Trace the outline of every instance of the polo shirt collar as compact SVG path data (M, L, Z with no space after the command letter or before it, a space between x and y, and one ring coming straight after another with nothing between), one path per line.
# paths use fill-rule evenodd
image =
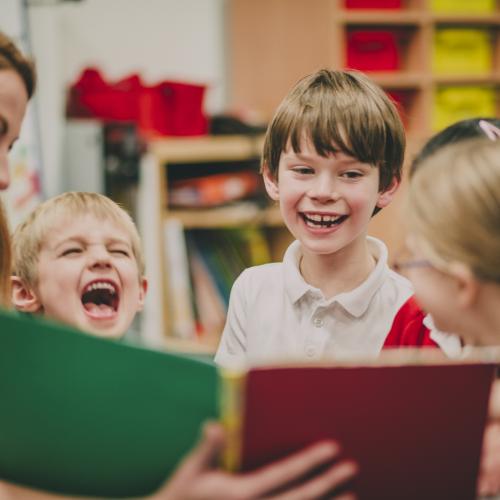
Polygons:
M375 294L384 282L388 274L389 270L387 263L388 254L387 248L383 242L373 237L367 237L370 251L377 261L375 267L366 280L356 288L350 291L339 294L328 300L327 305L337 302L350 314L355 317L360 317L366 312ZM289 247L286 252L283 260L285 276L285 290L292 303L296 303L298 301L308 293L321 296L321 291L305 282L299 270L299 263L302 254L299 241L294 241Z

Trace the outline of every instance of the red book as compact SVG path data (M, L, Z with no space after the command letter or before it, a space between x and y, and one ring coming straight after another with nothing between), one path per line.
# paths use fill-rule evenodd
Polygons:
M441 364L415 364L399 366L310 366L262 367L249 370L242 378L227 378L224 418L231 438L226 457L230 468L249 471L299 450L312 443L326 438L338 441L342 447L344 457L358 462L361 471L352 486L359 499L474 499L483 434L495 365L486 363L445 363Z

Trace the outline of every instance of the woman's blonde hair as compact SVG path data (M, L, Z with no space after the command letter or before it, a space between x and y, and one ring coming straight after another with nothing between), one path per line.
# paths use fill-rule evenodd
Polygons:
M21 78L24 84L29 99L34 94L36 83L36 76L33 62L22 53L8 36L0 31L0 71L7 70L15 71ZM9 228L3 207L0 200L0 306L6 307L10 306L10 285L11 263L11 251L9 233Z
M438 268L445 269L453 262L465 263L479 279L500 282L500 142L493 142L487 139L471 139L445 147L423 161L410 182L407 204L408 228L418 243L422 252Z
M140 277L144 276L145 268L141 242L137 229L129 214L116 203L107 197L98 193L80 192L67 192L48 200L41 204L29 215L27 219L16 228L12 241L13 265L13 273L24 281L27 286L37 286L38 275L37 271L39 254L42 246L46 240L47 233L63 221L70 220L75 217L89 214L94 216L98 219L111 221L126 230L130 237L132 249L137 262Z

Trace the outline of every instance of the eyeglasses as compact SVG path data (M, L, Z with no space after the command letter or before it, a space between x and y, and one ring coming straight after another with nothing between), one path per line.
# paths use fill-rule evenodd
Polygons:
M405 245L397 254L392 264L392 268L397 272L402 274L409 269L425 268L434 267L431 262L427 259L421 258L416 258L408 248Z
M408 269L420 268L433 267L430 261L426 259L419 259L407 260L403 261L398 259L393 264L393 269L397 272L401 272Z

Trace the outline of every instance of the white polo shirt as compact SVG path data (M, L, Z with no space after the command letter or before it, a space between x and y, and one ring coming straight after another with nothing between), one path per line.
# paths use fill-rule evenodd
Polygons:
M378 356L398 310L413 293L410 282L390 269L387 263L387 247L379 240L368 236L369 249L377 262L375 268L363 283L351 291L325 299L321 291L305 282L299 270L301 251L300 242L294 241L287 250L282 263L267 264L246 269L235 281L231 293L226 323L215 359L216 363L228 367L284 360L315 359L327 356L339 359L355 356Z

